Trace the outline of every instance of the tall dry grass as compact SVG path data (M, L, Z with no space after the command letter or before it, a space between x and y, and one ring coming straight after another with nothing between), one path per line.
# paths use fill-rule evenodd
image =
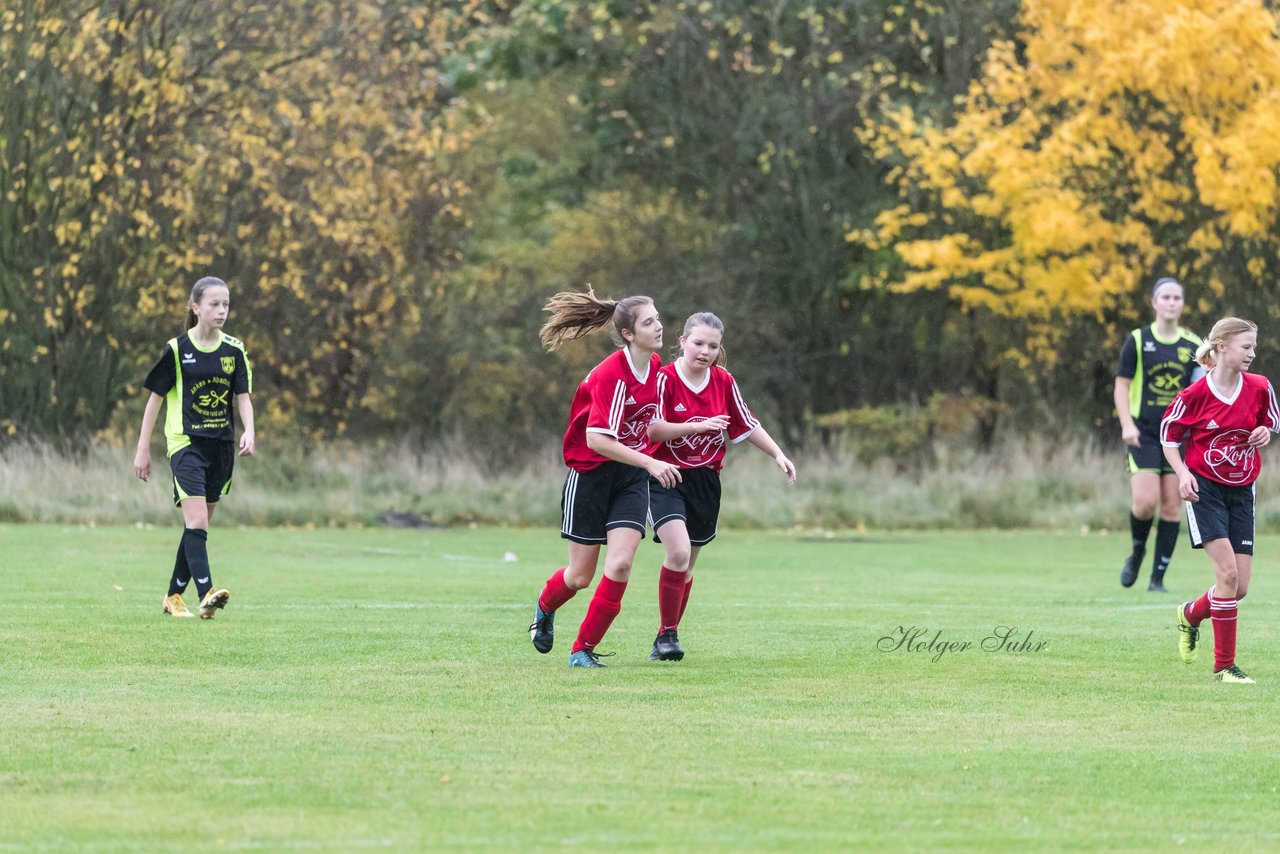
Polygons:
M799 482L790 488L772 462L748 446L732 449L725 471L721 524L725 527L844 529L849 528L994 528L1123 529L1127 523L1127 483L1118 449L1101 450L1084 443L1057 445L1027 439L990 454L936 452L934 462L903 472L884 461L865 463L846 453L798 454ZM262 447L259 456L238 461L234 487L219 509L219 523L256 526L297 525L333 526L376 525L387 510L413 513L439 526L473 523L557 527L563 471L557 446L546 447L519 470L497 470L458 447L361 447L353 444L310 451ZM155 476L146 485L132 477L132 449L101 442L80 456L59 453L40 443L17 443L0 450L0 521L87 524L176 524L167 464L161 455L154 460ZM1263 529L1280 530L1280 502L1268 497L1268 472L1259 488L1259 525Z

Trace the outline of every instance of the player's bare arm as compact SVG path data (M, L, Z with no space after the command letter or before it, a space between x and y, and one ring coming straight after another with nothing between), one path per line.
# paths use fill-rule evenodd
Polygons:
M717 415L704 420L676 423L656 420L651 422L648 427L648 435L651 440L657 442L669 442L688 435L723 431L729 429L729 417L725 415Z
M586 437L587 446L593 451L610 459L646 470L665 487L671 488L681 481L679 468L669 463L661 461L628 447L609 435L596 432L587 432Z
M1140 446L1140 432L1129 411L1129 402L1131 379L1123 377L1116 377L1113 395L1115 405L1121 427L1122 439L1126 445L1136 447Z
M152 434L163 398L153 392L149 397L145 407L139 439L134 462L134 474L144 482L148 481L151 473L151 458L150 443Z

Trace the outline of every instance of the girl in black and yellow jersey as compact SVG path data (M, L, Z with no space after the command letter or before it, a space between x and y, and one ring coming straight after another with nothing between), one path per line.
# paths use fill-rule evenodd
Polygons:
M1179 536L1181 507L1177 478L1164 456L1158 433L1165 411L1176 395L1204 373L1194 358L1202 339L1178 325L1184 302L1183 287L1173 278L1161 278L1154 284L1151 302L1156 317L1152 324L1135 330L1127 337L1120 354L1113 394L1124 442L1131 487L1131 552L1121 570L1121 584L1128 588L1136 582L1145 553L1148 535L1158 512L1159 516L1149 591L1164 592L1163 579Z
M190 579L195 581L200 601L197 614L207 620L228 603L229 590L213 586L206 547L209 523L219 498L230 490L235 454L235 420L232 402L243 426L238 448L242 457L255 453L253 412L251 400L252 373L243 343L221 331L229 311L229 288L223 280L211 276L199 279L191 290L185 333L169 341L143 384L151 393L144 412L134 467L135 475L146 482L151 474L150 438L163 400L166 408L165 431L176 505L182 508L184 527L169 588L163 602L163 612L176 617L194 617L181 598Z

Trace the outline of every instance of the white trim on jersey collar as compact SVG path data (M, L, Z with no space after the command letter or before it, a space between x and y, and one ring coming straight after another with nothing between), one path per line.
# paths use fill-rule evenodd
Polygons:
M681 380L688 389L696 394L705 390L709 382L711 374L711 367L709 366L700 385L696 385L692 383L685 373L682 366L682 359L675 360L675 369Z
M646 360L646 368L645 373L641 375L632 361L630 357L629 347L623 347L622 350L625 359L635 379L642 384L647 382L647 380L652 359Z
M1211 370L1206 378L1207 383L1214 396L1224 403L1229 405L1233 404L1238 397L1243 387L1243 372L1238 378L1238 382L1235 388L1229 397L1221 395L1214 381Z

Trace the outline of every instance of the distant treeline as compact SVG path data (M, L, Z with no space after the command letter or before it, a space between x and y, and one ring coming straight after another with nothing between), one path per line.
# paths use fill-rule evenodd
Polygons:
M1123 332L1148 318L1146 292L1156 275L1180 275L1188 287L1188 323L1201 331L1221 313L1244 313L1263 325L1263 371L1277 304L1277 181L1280 72L1276 15L1267 4L1074 0L978 0L974 2L489 0L229 0L222 2L15 0L0 20L0 433L64 440L133 429L144 370L181 326L186 291L197 276L214 273L232 285L230 332L249 344L262 432L428 441L462 438L499 456L517 454L561 429L572 388L609 347L602 336L547 355L536 347L541 304L553 292L593 285L601 296L653 295L674 345L684 315L710 309L725 319L728 360L750 402L784 440L901 423L948 426L951 400L980 443L1002 429L1064 436L1111 429L1109 379Z

